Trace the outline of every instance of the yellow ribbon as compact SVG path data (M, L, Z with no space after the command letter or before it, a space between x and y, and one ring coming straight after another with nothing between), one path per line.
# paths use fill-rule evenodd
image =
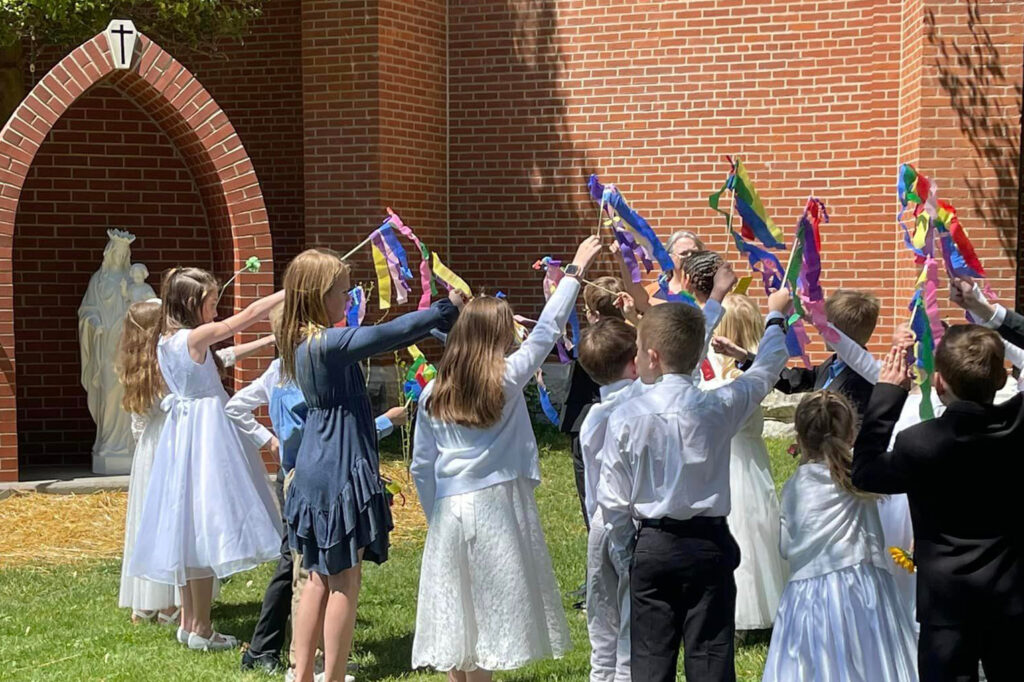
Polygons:
M740 278L734 288L733 293L739 295L746 295L752 280L752 276L745 276Z
M447 283L454 288L460 291L468 296L471 295L471 290L468 284L445 265L438 256L436 252L432 252L433 268L434 273L443 281Z
M389 268L384 254L375 244L371 244L375 271L378 282L379 308L382 310L390 308L391 288L391 281Z
M415 344L409 346L407 350L414 361L420 358L420 357L424 357L423 353L418 348Z

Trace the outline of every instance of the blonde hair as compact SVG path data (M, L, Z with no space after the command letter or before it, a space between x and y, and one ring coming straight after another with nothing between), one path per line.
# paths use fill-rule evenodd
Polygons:
M314 248L302 252L290 262L285 271L283 281L285 296L280 323L274 328L281 360L282 380L286 382L295 380L295 361L297 348L305 340L331 326L333 322L329 318L324 299L326 295L342 277L348 282L350 268L332 249Z
M445 350L439 365L432 392L424 407L430 415L442 421L472 428L486 428L498 422L501 417L505 402L504 389L505 356L515 339L514 319L511 307L504 299L489 297L478 297L466 304L448 335Z
M764 327L760 311L751 298L742 294L729 294L723 300L724 314L717 328L718 335L723 336L750 353L756 354L763 333ZM723 357L722 372L723 377L735 378L742 373L736 365L736 360L731 357Z
M877 499L877 495L870 494L855 487L852 482L852 445L858 425L856 410L846 397L836 392L820 390L803 397L796 410L794 423L801 452L806 461L822 461L828 466L833 482L843 490L861 499Z
M618 278L610 276L604 276L594 280L592 284L588 284L584 287L583 294L584 304L587 309L603 318L612 318L625 319L622 310L615 306L616 296L608 292L620 293L625 291L622 281Z
M156 358L156 348L159 334L162 303L152 300L133 303L128 309L123 326L115 369L124 390L122 406L128 413L146 414L165 391L164 383Z
M162 303L160 325L158 337L168 335L183 329L195 329L203 324L202 313L203 306L208 297L218 295L219 282L212 274L205 270L193 267L177 267L165 272L161 286L161 297ZM216 353L212 353L218 371L222 372L224 368L222 361Z
M879 299L873 293L856 290L849 290L839 289L827 298L825 308L828 321L850 338L862 346L866 346L874 331L879 316L880 308Z

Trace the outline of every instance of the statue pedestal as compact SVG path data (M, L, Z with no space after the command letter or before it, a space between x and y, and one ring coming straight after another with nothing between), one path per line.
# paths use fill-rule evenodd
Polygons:
M92 472L99 475L126 475L130 473L131 469L132 459L132 455L99 455L93 454L92 459Z

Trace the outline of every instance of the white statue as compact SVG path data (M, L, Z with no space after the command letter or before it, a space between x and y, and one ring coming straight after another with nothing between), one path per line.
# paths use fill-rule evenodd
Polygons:
M128 305L137 302L145 301L156 298L155 292L150 285L146 283L149 273L147 266L140 263L136 263L131 265L129 272L130 281L124 280L122 284L122 293L127 301Z
M88 408L96 426L96 438L92 451L92 471L99 474L127 474L130 470L133 447L130 416L122 407L123 389L114 370L122 328L129 302L125 294L127 290L130 259L130 245L135 239L134 235L120 230L112 229L107 231L109 242L105 248L101 268L93 274L78 312L80 353L82 369L81 382L88 395Z

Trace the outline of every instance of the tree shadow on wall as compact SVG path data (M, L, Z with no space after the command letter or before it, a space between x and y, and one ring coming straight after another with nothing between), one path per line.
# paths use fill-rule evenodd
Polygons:
M576 242L596 227L597 207L588 198L585 182L594 168L585 151L576 144L567 117L567 101L560 89L567 61L558 36L558 13L555 0L460 0L451 7L452 110L452 201L453 249L458 250L460 273L471 283L505 291L516 308L526 314L542 302L539 274L530 269L533 261L542 256L571 257Z
M970 39L941 37L934 11L928 10L924 18L927 41L936 47L937 55L935 62L940 86L948 96L951 107L958 117L960 130L974 148L973 173L964 168L963 179L970 192L975 209L985 224L996 229L1003 253L1012 258L1016 256L1016 236L1018 228L1018 207L1012 199L1020 200L1020 147L1022 92L1020 83L1013 82L1017 74L1007 74L1001 62L1000 54L987 29L977 0L968 0L965 4ZM1011 82L1015 100L1014 111L1008 110L1006 93ZM985 181L990 171L995 178L994 186Z

